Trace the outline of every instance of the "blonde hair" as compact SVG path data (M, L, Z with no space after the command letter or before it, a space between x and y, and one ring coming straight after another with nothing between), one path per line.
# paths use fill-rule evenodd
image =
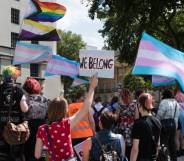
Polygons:
M59 120L65 117L67 112L68 104L67 100L65 98L61 97L58 97L54 99L49 103L48 112L48 117L49 123L51 123Z

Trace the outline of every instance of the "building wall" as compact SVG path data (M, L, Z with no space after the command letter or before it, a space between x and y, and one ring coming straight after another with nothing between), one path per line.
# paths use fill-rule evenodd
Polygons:
M0 0L0 7L1 5L0 14L0 23L1 21L0 29L0 73L2 70L3 66L10 65L12 62L14 51L11 47L11 32L19 33L20 31L24 13L27 7L26 6L26 0ZM50 78L45 78L44 85L43 94L50 99L51 99L60 95L60 94L63 90L63 85L61 84L60 77L48 77ZM21 65L21 75L22 76L17 79L17 83L19 83L23 84L25 80L29 75L30 77L30 64L26 64L28 65ZM11 8L19 9L20 11L20 19L19 24L17 24L11 23ZM54 54L56 54L56 42L41 42L40 40L39 44L50 46L52 49ZM46 65L47 64L40 64L40 70L39 77L44 78L44 72ZM8 55L7 58L3 55Z

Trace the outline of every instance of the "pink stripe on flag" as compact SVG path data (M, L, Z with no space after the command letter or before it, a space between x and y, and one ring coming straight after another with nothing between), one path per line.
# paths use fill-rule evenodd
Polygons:
M58 70L54 68L50 67L49 66L46 70L47 73L50 73L58 75L66 75L70 76L74 74L70 72L66 72L63 70Z
M38 58L34 60L31 59L33 58L26 58L19 56L15 56L14 59L15 62L25 62L23 63L27 62L31 62L29 61L33 62L37 62L41 60L42 61L48 61L49 58L45 57L47 58L39 58L38 60Z
M71 64L63 60L59 60L53 59L49 62L54 65L54 64L59 65L66 68L71 68L76 70L76 65Z
M141 40L139 47L139 51L141 49L145 49L157 52L159 52L159 51L151 42L143 40Z
M33 54L38 55L39 53L39 55L43 54L43 49L33 49L22 46L16 46L16 50L17 54L19 52L21 52L32 55Z

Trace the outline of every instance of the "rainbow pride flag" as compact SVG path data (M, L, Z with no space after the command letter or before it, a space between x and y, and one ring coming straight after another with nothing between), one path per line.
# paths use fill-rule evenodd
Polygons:
M64 6L57 3L49 2L42 2L38 0L32 0L36 7L37 7L38 11L33 13L33 14L26 18L28 19L35 20L33 21L48 22L54 22L60 19L65 16L66 8Z
M137 75L146 75L159 76L166 77L168 78L163 81L162 80L162 85L165 81L165 84L167 84L167 80L170 78L177 80L181 87L184 92L184 53L173 48L167 45L144 32L142 38L140 42L137 56L134 68L133 69L132 74Z
M48 62L45 72L45 76L61 75L66 76L74 77L78 75L79 73L79 63L75 61L67 59L67 58L57 55L52 55L52 57Z
M48 61L51 57L52 53L52 49L50 47L42 45L35 44L31 44L26 42L20 42L18 41L16 45L14 57L13 62L14 65L21 64L26 64L39 62Z

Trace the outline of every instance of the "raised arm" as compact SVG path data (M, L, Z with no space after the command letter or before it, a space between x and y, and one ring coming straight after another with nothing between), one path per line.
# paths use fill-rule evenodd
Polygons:
M91 106L93 99L94 94L94 90L96 87L98 83L98 79L97 76L93 76L91 80L91 81L87 95L86 99L85 100L82 108L80 108L80 109L76 114L71 117L70 116L71 124L71 129L74 128L77 123L89 112L89 108L91 108Z

